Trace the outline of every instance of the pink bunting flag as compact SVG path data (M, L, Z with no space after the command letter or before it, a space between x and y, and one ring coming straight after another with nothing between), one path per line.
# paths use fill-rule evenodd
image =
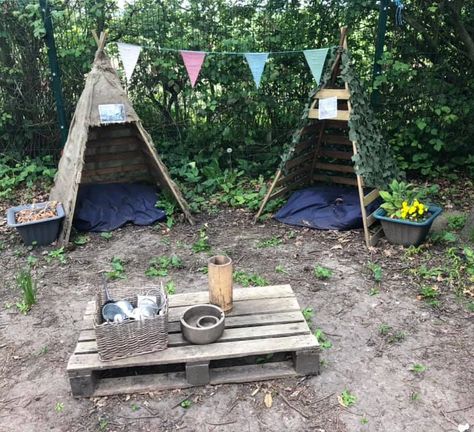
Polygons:
M192 87L194 87L196 82L204 60L206 55L206 52L192 51L186 51L182 50L180 53L189 76L191 83Z

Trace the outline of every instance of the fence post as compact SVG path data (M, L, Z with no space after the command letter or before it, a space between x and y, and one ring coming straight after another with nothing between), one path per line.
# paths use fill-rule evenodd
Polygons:
M64 103L62 91L61 78L60 70L57 55L50 9L48 0L39 0L40 7L45 30L45 40L47 48L48 57L51 74L52 87L54 96L57 114L57 117L60 129L61 147L63 147L66 142L68 134L68 124L64 107Z

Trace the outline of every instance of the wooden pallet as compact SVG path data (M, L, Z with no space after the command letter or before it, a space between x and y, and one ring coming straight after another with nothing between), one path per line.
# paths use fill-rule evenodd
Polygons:
M246 382L302 375L319 374L319 346L316 339L312 334L301 312L300 307L292 289L289 285L234 289L234 307L231 313L227 314L224 334L216 343L205 345L193 345L184 340L180 332L179 319L185 309L193 304L208 303L208 292L170 295L169 328L169 346L164 351L113 361L104 362L99 360L93 325L94 301L88 303L78 343L68 363L67 370L73 395L79 397L100 396L127 393L136 393L168 389L185 388L197 385Z

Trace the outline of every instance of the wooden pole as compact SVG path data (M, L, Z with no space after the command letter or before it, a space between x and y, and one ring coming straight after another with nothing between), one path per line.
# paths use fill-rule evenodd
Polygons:
M277 182L281 176L283 170L279 169L278 169L274 179L269 189L266 194L257 214L256 215L254 219L254 223L256 223L263 212L264 209L270 197L270 196L274 189Z
M220 255L209 258L208 265L209 297L209 301L210 303L220 307L224 312L228 312L232 310L233 304L233 297L232 293L233 281L233 268L232 261L229 257Z

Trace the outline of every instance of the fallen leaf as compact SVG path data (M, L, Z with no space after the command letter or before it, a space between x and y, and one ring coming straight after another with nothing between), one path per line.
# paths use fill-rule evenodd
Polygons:
M273 403L273 401L271 393L266 393L264 399L265 406L268 408L271 408Z

